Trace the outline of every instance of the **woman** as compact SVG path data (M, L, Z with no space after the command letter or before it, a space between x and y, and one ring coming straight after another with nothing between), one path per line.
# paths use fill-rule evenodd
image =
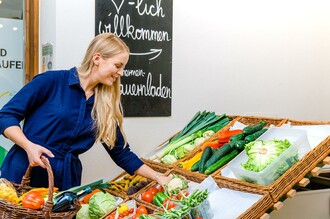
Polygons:
M40 158L42 154L48 156L54 173L54 185L62 191L81 184L82 166L78 156L92 147L94 143L100 141L114 161L118 165L130 174L136 173L157 181L162 185L169 180L169 177L162 176L146 165L131 151L125 137L122 127L123 118L120 100L120 78L123 74L123 70L129 59L129 47L119 38L109 32L95 37L90 44L80 67L68 70L50 71L37 75L34 79L23 87L0 111L0 133L14 142L15 144L8 153L1 168L1 176L13 182L20 183L23 176L29 164L36 167L32 169L30 185L34 187L48 187L48 175ZM20 128L20 122L24 119L23 129Z

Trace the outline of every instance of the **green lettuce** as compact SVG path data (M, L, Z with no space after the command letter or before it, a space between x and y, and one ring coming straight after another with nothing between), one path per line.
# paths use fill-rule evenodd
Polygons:
M106 192L105 193L101 192L96 192L91 198L89 202L89 216L92 218L100 218L104 215L110 211L115 207L116 199L110 194Z
M82 204L80 210L77 212L76 219L91 219L91 217L89 215L89 204Z
M245 149L246 153L248 157L248 161L244 164L242 164L243 168L250 171L259 172L263 170L264 169L282 154L286 149L290 147L291 143L286 139L282 140L279 140L274 139L267 141L261 140L257 140L246 144Z

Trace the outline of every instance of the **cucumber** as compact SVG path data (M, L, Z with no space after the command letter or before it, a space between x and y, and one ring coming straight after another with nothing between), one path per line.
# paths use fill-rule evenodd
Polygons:
M200 160L199 160L195 162L190 169L192 171L198 171L199 169Z
M260 130L249 135L248 135L244 138L245 142L246 143L247 143L251 142L255 140L259 137L268 130L265 128L264 128Z
M235 149L232 143L228 143L222 146L214 152L212 156L209 158L205 164L205 169L206 169L210 166L216 162L224 156L228 154Z
M230 142L230 143L235 149L239 151L239 152L244 150L245 148L245 144L246 144L245 140L236 140L238 141Z
M210 166L205 170L205 174L209 175L210 174L214 172L227 163L239 154L239 151L235 149L233 150L228 154L224 156L216 162Z
M246 136L258 131L265 127L267 123L265 120L261 120L261 121L255 124L248 126L244 128L243 129L242 133Z
M236 134L230 137L229 141L232 142L232 141L241 140L244 138L244 134L242 133L238 134Z
M199 167L199 171L200 173L204 173L205 169L205 164L207 160L211 157L213 152L212 153L212 148L209 146L207 146L204 150L201 157Z

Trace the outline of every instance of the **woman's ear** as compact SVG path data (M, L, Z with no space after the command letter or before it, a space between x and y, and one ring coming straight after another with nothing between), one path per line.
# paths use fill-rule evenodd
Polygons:
M99 65L100 57L101 59L101 54L99 53L94 53L92 59L95 65Z

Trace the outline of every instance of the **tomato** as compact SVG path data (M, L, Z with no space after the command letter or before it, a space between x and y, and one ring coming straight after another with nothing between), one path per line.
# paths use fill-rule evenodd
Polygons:
M197 217L199 218L195 218L198 219L204 219L200 217Z
M109 215L106 219L115 219L115 214L113 213Z
M164 200L163 205L167 210L171 210L170 209L175 207L177 204L172 201L168 199L167 199L165 200Z
M145 191L147 192L142 193L141 199L144 201L149 202L147 203L152 203L154 195L149 191Z
M172 195L171 194L170 199L174 200L178 200L178 197L176 195Z
M136 214L148 214L148 212L145 206L141 205L137 208Z
M186 197L190 194L185 190L181 190L179 194L178 195L178 200L182 200L185 196ZM182 196L184 195L184 197ZM183 195L182 194L183 192Z
M141 214L135 214L132 219L139 219L140 215Z
M160 186L156 189L158 189L158 192L164 192L164 188L161 186Z
M158 189L154 187L151 188L147 190L149 191L154 195L156 195L158 191Z

